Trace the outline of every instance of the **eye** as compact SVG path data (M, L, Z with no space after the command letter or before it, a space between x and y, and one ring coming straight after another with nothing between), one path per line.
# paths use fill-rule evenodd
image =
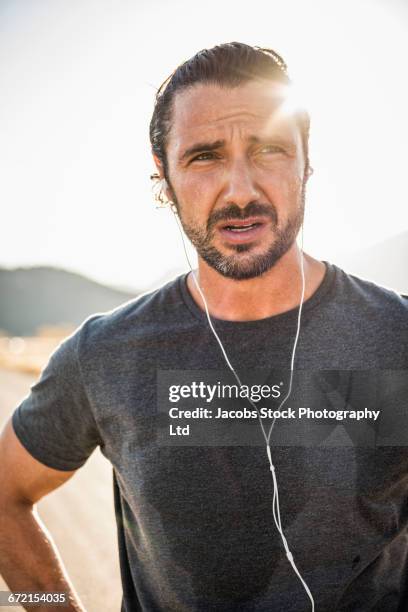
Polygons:
M210 161L216 159L218 156L213 152L207 151L209 152L203 152L197 155L191 159L191 162L200 161Z
M268 154L285 153L285 149L282 147L278 145L265 145L258 151L262 154Z

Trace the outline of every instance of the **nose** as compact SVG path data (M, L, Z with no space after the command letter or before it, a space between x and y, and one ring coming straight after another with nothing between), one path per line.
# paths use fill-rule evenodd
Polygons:
M225 205L235 204L241 208L247 206L250 202L259 201L260 197L260 191L254 179L253 172L249 164L246 160L236 160L229 165L225 172L225 186L223 194L223 200Z

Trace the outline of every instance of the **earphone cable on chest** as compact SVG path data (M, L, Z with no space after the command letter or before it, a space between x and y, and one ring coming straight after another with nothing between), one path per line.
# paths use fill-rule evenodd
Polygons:
M270 442L271 435L276 421L276 416L273 420L267 434L258 409L251 398L248 398L249 402L257 412L260 425L266 444L266 448L273 484L273 494L272 509L274 521L281 538L285 551L287 557L293 569L303 586L311 602L313 612L315 609L314 599L308 586L297 567L287 542L281 522L278 485L275 467L273 463ZM211 319L206 299L197 279L191 264L188 254L181 224L177 212L173 203L172 208L177 226L181 236L184 253L196 287L201 297L210 329L219 346L225 361L235 378L240 388L243 386L239 376L232 364ZM300 257L301 283L301 292L300 301L297 318L297 325L294 343L291 355L289 384L287 393L277 409L279 411L291 395L292 389L294 367L296 351L300 333L302 309L305 295L305 281L303 247L303 224L302 227Z

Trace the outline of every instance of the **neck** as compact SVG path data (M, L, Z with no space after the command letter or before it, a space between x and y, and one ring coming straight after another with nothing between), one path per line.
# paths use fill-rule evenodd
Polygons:
M198 272L196 276L207 302L210 314L216 318L233 321L244 321L260 319L283 313L296 307L300 304L302 290L301 259L303 257L305 280L305 293L304 300L308 299L316 290L322 281L325 273L325 268L324 264L301 252L296 242L283 257L268 271L259 277L241 281L226 278L209 266L200 257L198 263ZM187 284L194 300L204 310L203 301L190 273L187 280Z

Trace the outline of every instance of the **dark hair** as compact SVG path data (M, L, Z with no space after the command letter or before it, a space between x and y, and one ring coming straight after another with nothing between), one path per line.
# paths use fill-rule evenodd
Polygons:
M254 79L269 79L286 84L291 83L284 60L275 51L266 48L254 47L238 42L220 44L210 49L204 49L180 65L176 69L163 83L157 91L154 110L150 124L150 139L153 152L160 161L167 177L166 141L171 125L172 104L176 93L198 83L207 82L234 87ZM302 141L306 164L306 171L309 167L308 154L309 116L305 111L298 111L295 116L301 131Z

